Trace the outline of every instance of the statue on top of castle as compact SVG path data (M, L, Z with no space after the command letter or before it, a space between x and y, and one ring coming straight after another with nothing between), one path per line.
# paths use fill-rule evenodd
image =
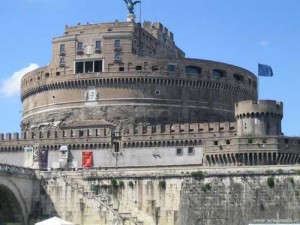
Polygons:
M123 1L126 3L129 13L130 14L134 14L134 6L139 3L141 3L141 1L126 0Z

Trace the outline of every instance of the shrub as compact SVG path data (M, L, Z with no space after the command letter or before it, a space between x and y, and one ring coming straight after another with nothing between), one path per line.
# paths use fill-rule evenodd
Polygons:
M299 175L300 175L300 170L296 170L296 174Z
M112 179L111 182L111 184L113 188L117 188L118 187L118 183L116 179Z
M119 181L119 186L122 190L125 186L124 181Z
M270 188L274 188L275 184L274 177L268 177L267 182L267 184Z
M166 181L165 180L161 180L160 182L159 180L159 187L164 190L165 188L166 190Z
M211 184L209 183L207 183L201 187L202 191L206 193L207 192L211 190Z
M129 181L128 185L131 189L132 188L134 187L134 183L131 181Z
M205 178L205 174L201 171L196 171L198 172L192 172L191 174L193 178L198 179L204 179Z

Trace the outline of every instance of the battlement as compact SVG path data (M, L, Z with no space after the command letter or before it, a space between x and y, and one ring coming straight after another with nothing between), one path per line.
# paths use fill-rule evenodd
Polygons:
M152 23L148 21L145 21L142 26L143 30L144 29L151 34L155 31L164 36L164 37L168 37L169 39L173 41L174 39L174 34L161 24L162 23L156 22Z
M236 123L232 122L225 122L223 123L206 123L184 124L163 125L151 126L132 126L122 131L122 136L130 136L134 139L134 136L147 135L169 135L189 133L203 133L236 132ZM11 133L5 133L7 134L0 133L0 142L10 142L27 141L38 140L55 139L57 140L69 138L110 138L113 130L110 128L95 128L91 129L71 129L55 131L37 132Z
M283 104L282 102L278 102L271 100L261 100L257 101L250 100L246 101L242 101L235 104L235 114L237 118L244 117L250 117L250 116L254 117L266 115L275 116L283 116Z

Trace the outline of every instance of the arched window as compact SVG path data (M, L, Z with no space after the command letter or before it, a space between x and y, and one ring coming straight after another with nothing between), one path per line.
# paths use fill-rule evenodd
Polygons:
M213 72L213 77L217 78L226 77L226 72L222 70L216 69L214 69Z
M243 82L244 80L244 76L239 74L234 74L233 77L238 81L239 81Z
M185 69L185 73L188 74L193 74L198 75L196 74L201 74L202 70L202 69L201 67L193 66L186 66Z

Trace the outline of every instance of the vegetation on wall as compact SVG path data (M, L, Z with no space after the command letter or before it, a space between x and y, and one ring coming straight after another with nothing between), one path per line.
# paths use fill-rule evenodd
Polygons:
M134 187L134 183L131 181L129 181L128 185L131 189L132 188Z
M267 181L267 185L271 188L274 188L275 184L275 182L274 177L268 177Z
M205 178L205 175L203 171L198 171L196 172L192 172L191 174L194 179L200 179L200 180Z
M166 188L166 181L164 180L160 180L159 183L159 188L165 190Z

